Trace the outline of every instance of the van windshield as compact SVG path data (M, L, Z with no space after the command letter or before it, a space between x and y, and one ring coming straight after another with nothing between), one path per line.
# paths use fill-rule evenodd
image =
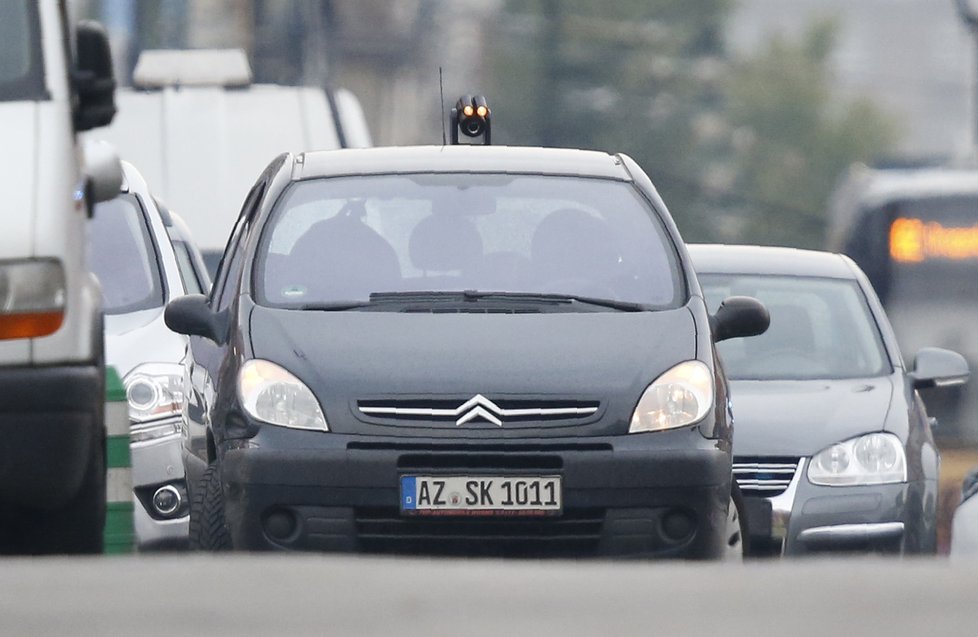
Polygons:
M318 179L295 183L280 200L264 232L255 276L259 301L276 307L303 307L389 298L430 291L429 299L445 298L442 293L466 291L471 300L477 292L503 292L515 295L563 295L613 301L606 307L627 304L646 310L677 306L684 291L676 253L659 217L631 184L607 179L495 174L427 174Z
M147 226L146 218L136 198L131 195L122 195L108 202L98 203L89 230L89 263L93 272L101 283L105 313L116 314L161 307L165 303L162 280L161 268L155 247Z
M44 91L36 2L32 0L4 0L0 5L0 101L14 101L40 99Z

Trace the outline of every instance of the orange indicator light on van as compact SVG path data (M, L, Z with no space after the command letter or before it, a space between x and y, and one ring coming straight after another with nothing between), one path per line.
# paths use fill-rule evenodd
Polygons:
M890 255L893 261L899 263L918 263L936 259L957 261L978 260L978 224L964 227L946 227L937 222L926 222L919 219L905 218L897 218L892 224L890 230Z
M50 311L9 313L0 314L0 339L8 339L29 338L46 336L54 333L61 327L64 316L63 310Z

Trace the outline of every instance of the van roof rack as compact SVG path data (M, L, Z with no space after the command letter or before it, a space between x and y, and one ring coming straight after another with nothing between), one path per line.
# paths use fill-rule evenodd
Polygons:
M197 50L146 50L141 53L133 73L133 84L135 88L150 89L161 89L167 87L194 86L216 86L228 88L248 87L252 81L252 72L245 52L240 49L199 49Z

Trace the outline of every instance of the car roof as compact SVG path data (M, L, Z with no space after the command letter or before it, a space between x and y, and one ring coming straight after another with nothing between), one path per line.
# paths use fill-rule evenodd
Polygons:
M465 145L447 146L418 146L384 147L307 152L297 157L293 168L293 179L304 179L328 176L438 172L508 173L577 176L614 179L628 181L632 179L619 156L596 151L551 148Z
M838 254L827 252L792 248L745 245L689 244L688 248L696 273L733 273L856 279L856 274L846 258Z

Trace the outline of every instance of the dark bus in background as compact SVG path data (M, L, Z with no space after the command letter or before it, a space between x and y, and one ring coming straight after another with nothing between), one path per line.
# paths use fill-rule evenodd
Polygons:
M889 315L905 357L925 346L945 347L964 354L973 370L978 369L978 170L934 168L922 169L872 169L862 166L853 168L832 199L830 214L829 248L850 255L869 276ZM936 418L935 436L943 446L978 446L978 383L974 379L967 385L938 392L926 389L921 392L931 416Z

